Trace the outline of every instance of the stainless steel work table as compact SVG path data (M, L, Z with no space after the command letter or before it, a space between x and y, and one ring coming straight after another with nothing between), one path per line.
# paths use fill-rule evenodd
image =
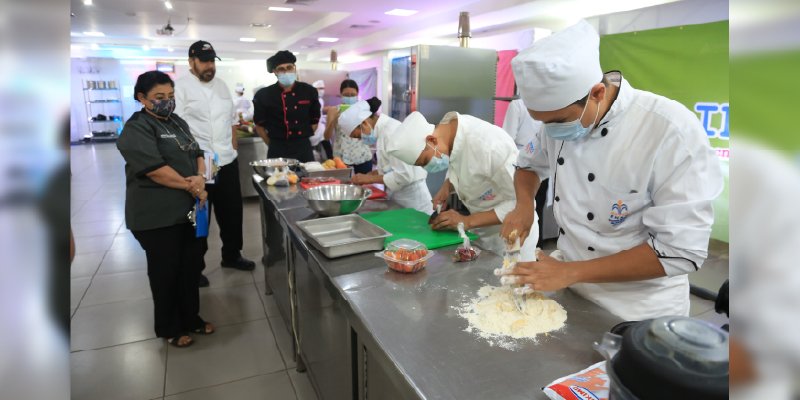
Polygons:
M566 289L552 295L569 312L565 328L550 335L540 335L537 342L519 341L517 350L512 351L493 346L475 335L464 331L468 323L454 310L486 284L498 284L491 271L501 263L500 257L485 251L476 262L465 264L452 263L449 257L453 248L438 249L421 273L407 275L388 271L384 262L368 253L329 260L306 242L295 222L318 217L313 211L304 207L280 209L275 208L288 241L286 262L291 264L296 284L296 315L282 315L297 329L300 352L318 392L325 399L415 399L520 399L545 398L540 387L556 378L579 370L602 359L592 349L591 344L620 319ZM361 212L395 208L390 201L369 201ZM290 199L271 199L288 188L271 192L262 187L259 194L274 206Z

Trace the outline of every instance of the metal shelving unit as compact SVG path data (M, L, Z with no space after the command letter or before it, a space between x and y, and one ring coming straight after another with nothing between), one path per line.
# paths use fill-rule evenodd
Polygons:
M117 139L122 130L124 123L120 89L116 81L89 81L85 81L83 90L86 110L88 129L89 133L83 137L85 141L113 141ZM102 119L104 115L106 119Z

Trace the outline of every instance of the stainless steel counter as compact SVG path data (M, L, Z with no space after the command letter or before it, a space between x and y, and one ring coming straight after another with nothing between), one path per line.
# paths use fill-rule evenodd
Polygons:
M537 342L521 341L515 351L492 346L486 341L464 330L468 324L454 310L486 284L498 284L491 271L501 263L500 257L485 251L478 261L470 264L453 264L449 257L453 248L438 249L423 272L407 275L388 271L384 262L370 253L329 260L306 242L295 222L318 217L313 211L304 207L278 209L278 204L289 204L299 193L289 188L267 188L256 185L263 202L272 203L286 239L286 256L275 263L288 272L289 297L295 314L282 314L294 328L302 361L306 364L315 387L323 399L386 399L390 398L429 399L520 399L545 398L540 388L554 379L579 370L602 359L591 349L591 343L621 320L568 290L558 292L552 295L569 312L566 327L559 332L539 337ZM385 201L368 201L362 211L374 211L395 208L393 203Z

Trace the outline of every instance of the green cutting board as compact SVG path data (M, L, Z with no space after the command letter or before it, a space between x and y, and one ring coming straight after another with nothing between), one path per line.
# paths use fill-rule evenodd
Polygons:
M372 223L379 226L394 235L387 238L385 243L400 239L412 239L420 242L426 245L428 249L434 249L462 243L462 240L456 231L433 231L428 224L429 215L414 209L408 208L358 214ZM470 240L477 240L478 236L470 232L466 232Z

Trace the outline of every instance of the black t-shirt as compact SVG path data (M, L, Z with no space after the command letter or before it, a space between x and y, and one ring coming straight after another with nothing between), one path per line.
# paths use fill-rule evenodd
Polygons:
M256 124L265 128L270 139L288 141L311 137L315 133L311 126L318 124L321 113L321 107L319 102L317 89L306 83L297 81L289 91L284 91L284 88L277 83L259 90L253 99L254 109L254 115L253 119Z
M203 152L192 136L187 123L173 113L167 121L159 120L142 110L133 114L126 123L117 142L117 147L125 160L126 184L126 197L125 212L126 226L133 231L161 228L188 222L187 213L192 209L194 202L193 196L184 190L169 188L151 180L146 174L167 164L183 177L197 175L197 157L203 157Z

